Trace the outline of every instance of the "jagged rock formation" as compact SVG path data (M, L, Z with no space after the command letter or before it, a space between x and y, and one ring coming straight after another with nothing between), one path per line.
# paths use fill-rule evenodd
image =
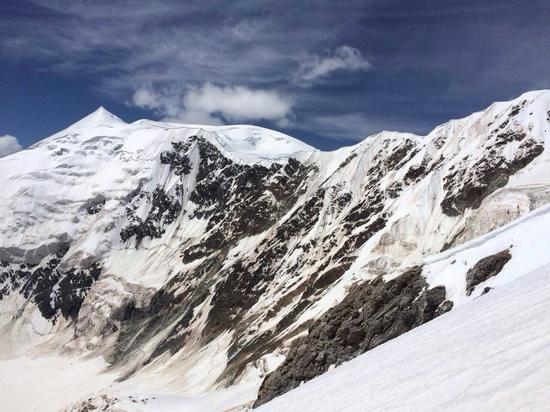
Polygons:
M88 264L86 268L79 269L71 267L60 267L61 260L67 251L68 245L55 254L45 257L40 264L36 265L22 263L16 264L5 261L0 262L0 283L4 285L0 291L0 300L15 292L34 303L44 318L54 321L60 314L66 319L70 318L74 319L78 316L80 308L88 290L101 274L101 266L96 262Z
M0 327L5 327L9 347L51 344L66 351L103 356L122 379L159 369L175 378L183 390L197 392L247 382L258 383L287 356L287 361L265 381L260 398L264 400L412 328L457 305L481 295L477 283L490 288L512 268L502 257L474 265L480 258L502 251L508 244L471 259L446 258L472 243L546 205L550 197L548 162L550 92L529 92L510 102L496 103L482 112L443 124L426 136L382 131L354 146L325 154L286 135L253 126L197 127L143 120L128 125L103 109L26 150L0 160L0 184L4 201L0 207L0 310ZM209 374L193 368L208 364Z
M470 268L466 274L466 289L467 295L471 295L476 286L490 278L499 274L504 266L512 257L508 249L486 257L479 261L471 268Z
M258 398L254 405L256 407L296 387L333 367L353 358L428 321L452 308L452 302L445 300L445 286L438 286L428 289L420 267L413 267L397 277L387 282L380 278L352 286L343 301L335 307L330 309L309 328L308 335L294 341L283 364L265 378L259 390Z

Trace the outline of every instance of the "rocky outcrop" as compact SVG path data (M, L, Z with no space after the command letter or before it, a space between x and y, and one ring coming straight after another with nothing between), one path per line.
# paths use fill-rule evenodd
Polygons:
M89 200L85 203L84 207L89 215L94 215L100 212L104 206L106 202L106 198L102 195L98 195L93 198Z
M181 204L176 197L168 195L162 187L158 187L151 193L141 192L139 199L146 198L150 205L149 211L144 220L135 214L138 207L139 203L134 203L132 207L128 207L126 213L130 223L121 230L120 237L124 242L135 236L136 240L136 245L139 245L144 238L160 238L165 231L165 227L173 223L182 210Z
M469 269L466 275L466 289L467 295L471 295L476 286L490 278L498 275L506 264L512 257L509 250L504 250L496 254L488 256L478 261L473 267Z
M225 157L219 149L203 138L195 137L190 139L189 150L197 149L200 157L195 188L190 195L190 201L196 206L190 218L208 219L207 234L199 242L182 251L182 259L186 263L202 258L227 247L244 237L258 234L272 225L293 206L298 197L302 193L306 179L314 169L291 158L284 164L273 164L269 167L258 164L251 165L237 163Z
M178 176L185 175L189 174L191 170L191 166L189 158L186 152L189 146L182 142L172 142L173 151L165 151L160 154L160 158L161 164L165 164L169 165L172 171Z
M545 150L543 143L527 135L526 130L512 122L525 105L525 100L522 104L513 106L510 112L502 123L489 132L489 138L477 153L464 157L461 161L450 167L448 172L444 179L443 188L446 192L441 204L442 211L449 216L456 216L461 214L468 208L477 209L485 198L498 189L505 186L511 176L528 165Z
M25 299L32 300L44 318L55 321L60 314L67 319L76 319L83 301L92 285L99 277L103 268L96 262L90 262L84 267L78 268L60 264L69 247L68 243L63 249L59 250L56 254L45 257L43 261L37 265L21 263L10 263L4 260L0 266L0 300L15 292L21 294Z
M445 287L439 286L429 289L423 276L421 267L413 267L396 278L386 282L380 277L368 282L354 285L341 303L328 311L310 327L308 335L298 339L292 344L287 357L282 365L266 377L261 386L255 406L260 405L327 371L332 365L336 366L392 339L418 326L451 309L453 303L445 300Z

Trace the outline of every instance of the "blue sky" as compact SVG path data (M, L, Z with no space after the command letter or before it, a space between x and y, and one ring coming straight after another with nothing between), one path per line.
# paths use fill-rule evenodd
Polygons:
M426 133L438 124L479 110L496 100L508 100L528 90L550 88L550 2L541 0L523 1L415 1L403 0L293 1L235 0L231 1L35 0L0 0L0 56L2 72L0 79L0 135L14 136L23 148L83 117L100 105L127 121L147 118L211 124L238 123L257 124L283 131L324 150L352 144L381 129Z

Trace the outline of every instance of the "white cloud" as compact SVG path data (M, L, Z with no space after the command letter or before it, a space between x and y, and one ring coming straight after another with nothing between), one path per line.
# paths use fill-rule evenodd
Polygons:
M19 143L16 137L9 135L0 136L0 158L4 157L19 151L22 150L22 147Z
M132 99L132 104L138 107L152 109L168 120L175 120L190 123L215 124L230 123L262 120L266 120L284 124L291 114L292 102L275 91L251 89L243 86L218 86L210 83L206 83L200 87L189 88L182 93L176 94L172 91L159 92L151 88L142 87L135 92Z
M229 121L254 120L260 119L276 121L284 118L289 114L291 106L290 102L282 97L277 93L273 91L263 90L253 90L242 86L230 87L220 87L207 83L200 88L192 90L184 96L184 103L187 111L194 112L203 112L211 114L219 113Z
M301 62L300 67L295 76L297 81L309 84L325 78L338 71L348 71L353 72L369 70L372 66L362 54L360 50L345 45L338 48L331 53L330 52L323 56L315 55L308 55Z
M274 127L288 127L293 124L294 113L298 116L300 125L307 123L308 117L333 113L330 96L326 96L323 90L306 87L334 78L336 84L343 80L333 75L340 70L365 70L369 65L358 50L343 44L340 34L349 32L349 22L341 18L342 8L338 2L328 2L322 7L311 8L307 5L279 3L266 8L264 2L234 1L221 12L218 4L195 1L186 2L186 7L172 0L159 0L132 7L133 1L108 2L32 0L50 17L46 20L30 14L17 15L5 22L8 36L0 36L0 52L14 60L71 76L90 75L90 86L113 99L153 111L159 118L198 123L252 122L264 119ZM327 46L326 27L330 27L335 46L325 53L318 52ZM340 110L356 105L352 100L337 99ZM298 10L305 7L312 13L305 21ZM362 6L365 0L350 0ZM292 31L292 42L287 36Z
M158 109L162 107L161 98L159 95L151 90L144 88L139 88L134 94L132 98L132 104L138 107L152 109Z

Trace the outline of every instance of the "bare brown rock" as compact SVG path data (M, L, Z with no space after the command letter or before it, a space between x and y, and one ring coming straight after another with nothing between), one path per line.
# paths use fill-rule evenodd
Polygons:
M260 389L258 398L254 406L258 406L274 398L327 371L331 365L338 365L396 337L430 320L452 308L452 302L445 300L445 287L439 286L429 289L423 276L421 267L412 267L397 278L384 282L381 278L354 285L341 303L328 311L310 327L308 336L296 340L291 347L286 359L280 367L266 377Z
M510 250L504 250L496 254L485 257L476 263L473 267L469 269L466 275L466 286L467 296L472 293L476 286L490 278L496 276L502 270L504 266L511 258Z

